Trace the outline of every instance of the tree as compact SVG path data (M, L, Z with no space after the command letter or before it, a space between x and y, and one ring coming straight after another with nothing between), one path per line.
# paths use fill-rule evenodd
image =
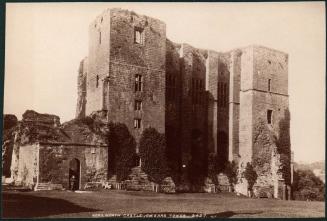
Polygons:
M248 162L245 169L244 174L245 179L248 181L248 190L251 191L253 190L253 187L257 179L257 174L253 167L251 163Z
M228 178L229 182L232 186L233 187L237 182L237 174L238 166L236 162L234 161L230 162L227 162L226 166L224 171L226 175Z
M136 144L135 140L131 134L129 133L128 129L125 124L119 123L115 123L109 122L109 132L108 137L109 147L108 156L109 154L108 165L108 175L117 174L117 181L121 181L126 179L131 171L131 168L135 166L135 162L136 154L135 152L136 148Z
M317 177L314 174L311 170L298 170L294 172L294 181L292 186L294 199L299 200L309 200L324 201L325 197L324 195L325 193L325 184Z
M141 166L143 171L149 175L149 179L157 183L161 183L167 175L167 163L165 151L166 142L165 139L165 135L158 132L153 128L148 128L143 131L140 141L140 147L139 145L141 161L142 162Z

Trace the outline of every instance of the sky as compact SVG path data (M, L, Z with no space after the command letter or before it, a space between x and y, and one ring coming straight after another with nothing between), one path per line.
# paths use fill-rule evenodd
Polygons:
M325 47L325 2L266 3L261 3L7 3L6 8L5 82L4 93L4 114L15 114L20 120L22 114L28 109L32 109L38 112L55 114L59 116L63 122L73 119L75 115L77 96L77 73L80 60L88 55L88 26L104 9L116 7L135 11L137 13L160 19L166 23L167 38L178 43L188 43L195 47L221 51L225 51L254 44L261 45L283 51L289 54L289 97L291 117L291 143L295 161L311 162L325 160Z

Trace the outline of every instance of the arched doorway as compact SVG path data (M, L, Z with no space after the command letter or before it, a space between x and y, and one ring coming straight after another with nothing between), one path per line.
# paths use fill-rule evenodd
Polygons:
M80 161L78 159L74 158L69 163L69 189L72 190L78 190L80 187Z

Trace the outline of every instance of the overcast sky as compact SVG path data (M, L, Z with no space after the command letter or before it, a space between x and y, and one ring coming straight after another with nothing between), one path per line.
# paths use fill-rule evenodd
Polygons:
M295 160L310 162L324 159L325 153L325 7L323 2L306 3L40 3L8 3L6 9L6 46L4 112L14 114L20 119L25 110L32 109L38 112L55 114L61 117L61 123L74 118L77 95L77 72L80 60L88 54L88 26L94 18L108 7L119 7L160 19L166 23L167 37L174 42L183 43L188 43L196 47L224 51L253 44L258 44L284 51L289 54L289 84L291 123L291 138L292 148L295 153Z

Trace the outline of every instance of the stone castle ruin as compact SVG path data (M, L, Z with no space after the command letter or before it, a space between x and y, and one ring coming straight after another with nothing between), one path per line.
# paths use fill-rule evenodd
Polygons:
M178 44L167 39L165 23L157 19L120 9L107 9L89 25L89 54L81 61L78 73L78 97L75 120L62 124L52 125L51 129L57 137L53 142L47 138L43 141L36 140L25 145L20 141L20 148L15 146L18 141L13 141L14 147L11 172L12 177L24 172L23 166L16 161L30 158L27 170L37 171L28 176L29 183L39 184L42 177L37 165L41 166L43 151L54 156L64 156L59 168L66 177L70 176L68 170L70 161L75 159L79 169L80 189L87 182L105 180L108 159L106 149L110 145L105 138L92 130L88 130L78 123L88 116L97 116L105 124L109 122L124 123L137 143L135 153L139 153L138 144L143 130L150 127L165 135L167 148L174 149L181 174L185 173L182 168L188 168L196 158L194 148L201 148L207 151L207 158L215 156L222 167L229 161L235 161L239 167L239 178L234 190L243 194L247 194L247 183L242 174L248 162L252 163L258 175L255 187L264 191L275 197L280 197L281 189L290 184L288 178L290 172L284 169L290 165L289 116L288 105L288 55L283 52L261 46L255 45L223 52L196 48L184 43ZM20 133L24 134L24 126L32 123L25 116L19 124ZM52 183L67 186L62 177ZM78 140L85 136L90 139Z

